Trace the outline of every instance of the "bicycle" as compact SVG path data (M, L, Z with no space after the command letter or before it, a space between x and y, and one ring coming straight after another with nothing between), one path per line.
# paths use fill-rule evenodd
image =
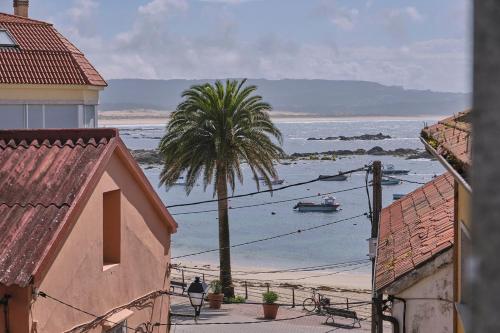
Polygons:
M322 295L316 292L316 289L312 289L312 297L306 298L303 302L303 309L308 312L310 313L315 312L320 313L325 307L329 307L330 305L330 299L325 297Z

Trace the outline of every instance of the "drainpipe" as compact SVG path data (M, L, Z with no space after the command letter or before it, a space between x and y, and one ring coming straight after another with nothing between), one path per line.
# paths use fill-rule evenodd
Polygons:
M401 333L400 330L399 322L396 317L385 315L383 312L382 304L380 302L377 306L378 318L379 318L381 323L384 321L387 321L391 323L393 328L393 333Z
M390 295L388 299L392 302L394 301L392 300L397 300L403 302L403 332L401 333L406 333L406 310L407 304L405 299L403 298L398 297L391 295Z
M5 294L0 300L0 304L3 305L3 309L4 319L5 328L4 329L5 333L10 333L9 324L8 305L9 300L11 297L11 295Z

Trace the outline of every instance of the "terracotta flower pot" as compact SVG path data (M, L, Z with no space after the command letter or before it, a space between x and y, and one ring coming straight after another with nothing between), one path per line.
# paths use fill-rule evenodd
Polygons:
M264 316L265 319L276 319L277 314L279 306L278 304L265 304L264 302L263 306Z
M219 294L209 293L208 296L209 304L209 308L216 309L220 309L223 301L224 296L223 294Z

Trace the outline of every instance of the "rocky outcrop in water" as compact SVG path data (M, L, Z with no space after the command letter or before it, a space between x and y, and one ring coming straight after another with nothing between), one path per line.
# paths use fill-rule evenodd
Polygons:
M131 153L135 160L140 164L163 164L163 161L158 151L154 150L139 149L137 150L130 150Z
M389 135L385 135L381 133L376 133L378 134L365 134L358 136L341 136L331 137L319 138L311 137L306 140L312 141L319 140L338 140L343 141L364 140L382 140L389 139L392 137Z
M421 149L399 148L392 150L386 150L379 146L376 146L368 150L363 149L349 150L334 150L322 152L292 153L294 154L283 156L282 160L334 160L338 157L357 155L391 156L404 157L407 159L432 158L432 156L426 151ZM141 149L137 150L130 150L132 155L138 163L151 165L156 164L163 164L162 159L157 150L150 150Z

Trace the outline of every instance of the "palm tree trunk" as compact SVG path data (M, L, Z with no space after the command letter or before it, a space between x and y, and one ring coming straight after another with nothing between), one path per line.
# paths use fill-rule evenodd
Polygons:
M219 231L219 245L220 267L220 280L222 284L223 292L225 297L234 297L234 288L232 284L230 251L230 236L228 214L228 203L226 199L218 201ZM227 198L226 170L219 170L218 175L217 194L218 198Z

